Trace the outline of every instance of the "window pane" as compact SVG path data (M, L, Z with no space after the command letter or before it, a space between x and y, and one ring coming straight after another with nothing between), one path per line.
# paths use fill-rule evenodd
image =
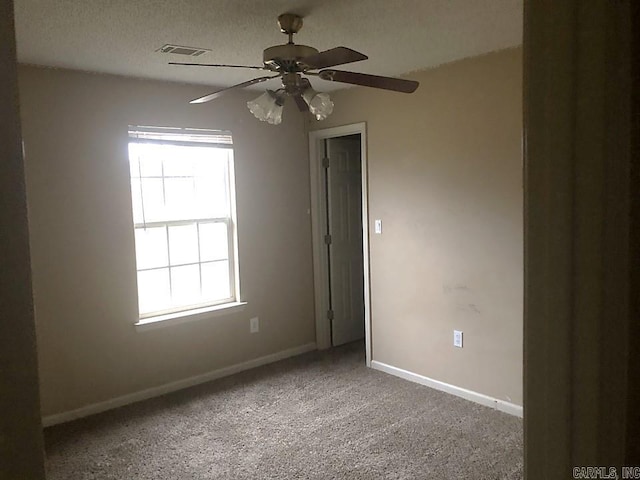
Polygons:
M157 177L162 176L162 159L158 156L157 152L159 145L139 144L137 150L137 154L140 164L140 170L143 177Z
M167 309L170 305L169 268L164 269L152 270L138 272L138 282L139 310L141 314Z
M168 159L176 157L176 154L180 152L181 147L167 144L141 143L130 143L130 156L139 159L140 169L143 177L159 177L163 175L164 162Z
M194 160L194 165L196 176L200 177L215 178L223 178L225 175L225 168L228 161L228 149L207 148L205 149L198 149L199 151Z
M192 219L197 218L195 191L193 178L165 178L166 207L166 219L176 220L185 219Z
M194 169L193 160L190 147L170 147L170 151L171 155L167 155L164 159L164 175L168 177L190 177L194 175Z
M198 218L217 218L229 216L230 209L229 205L226 177L196 178L195 183L196 200L198 207Z
M200 273L198 265L189 265L191 266L171 267L172 294L172 305L176 307L192 305L202 303L200 292Z
M135 233L136 261L138 270L151 268L168 266L168 255L166 231L166 227L156 227L152 228L136 228Z
M200 223L199 227L200 239L200 261L210 261L215 260L228 259L228 245L227 224L219 222L215 223Z
M129 154L130 174L131 178L140 177L140 170L138 158L139 153L138 152L138 145L130 142L128 146L129 150Z
M230 288L229 265L227 261L214 262L201 264L202 274L202 296L205 301L213 301L226 299L231 297Z
M159 221L164 219L165 215L164 197L162 179L158 179L142 178L141 183L143 203L142 206L144 210L145 220L148 222Z
M133 214L133 219L134 223L143 223L144 217L143 215L142 200L140 185L140 178L132 178L131 183L132 208Z
M198 243L197 228L195 224L190 225L176 226L169 226L169 248L171 265L177 265L189 263L194 263L198 262Z

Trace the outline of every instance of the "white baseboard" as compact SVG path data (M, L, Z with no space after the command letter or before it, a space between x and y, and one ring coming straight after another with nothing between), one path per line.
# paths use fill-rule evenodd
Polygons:
M257 367L316 350L316 344L315 342L278 352L195 376L136 392L69 411L43 417L42 424L46 427L70 421L116 408L197 385Z
M501 400L473 391L459 387L436 380L374 360L371 363L371 368L420 384L478 403L521 418L523 417L523 407L512 403Z

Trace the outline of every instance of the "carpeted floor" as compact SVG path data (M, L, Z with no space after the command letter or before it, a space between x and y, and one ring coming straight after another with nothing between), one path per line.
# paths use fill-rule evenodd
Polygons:
M364 349L357 343L327 351L311 353L239 374L200 386L45 430L48 480L116 479L121 480L281 479L521 479L523 460L522 420L518 418L364 367Z

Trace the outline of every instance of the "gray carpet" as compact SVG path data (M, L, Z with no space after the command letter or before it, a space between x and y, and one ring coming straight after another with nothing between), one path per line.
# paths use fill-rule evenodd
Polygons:
M267 479L522 479L523 448L521 419L379 372L365 368L362 344L352 344L325 352L314 352L203 385L45 430L48 480L116 479L120 480Z

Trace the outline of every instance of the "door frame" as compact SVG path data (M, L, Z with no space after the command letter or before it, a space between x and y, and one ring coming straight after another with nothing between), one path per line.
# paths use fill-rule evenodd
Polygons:
M365 333L366 365L371 366L371 335L369 241L368 192L368 183L366 122L346 125L309 132L310 185L311 189L311 210L315 308L316 342L318 349L326 349L331 347L330 322L326 314L329 309L329 291L328 258L326 246L324 239L326 222L326 209L322 207L326 202L325 182L322 162L324 154L322 147L324 140L331 138L359 134L361 143L362 221L363 243L364 311Z

